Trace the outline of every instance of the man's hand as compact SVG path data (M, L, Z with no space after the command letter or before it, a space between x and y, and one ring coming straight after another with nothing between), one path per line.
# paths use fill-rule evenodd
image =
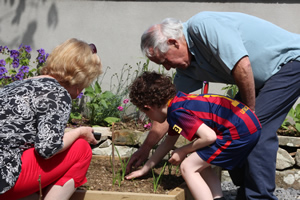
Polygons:
M132 155L129 162L128 163L126 169L126 174L127 174L132 170L133 166L136 168L138 167L148 158L150 151L154 145L158 143L168 130L169 126L169 125L166 120L164 123L153 122L153 124L151 130L150 130L146 139L143 144L139 149L139 150Z
M149 152L151 151L147 151L147 149L141 147L141 148L132 155L129 162L128 163L126 169L126 174L130 173L132 171L133 165L135 169L136 168L137 168L144 162L144 160L145 162L149 155Z

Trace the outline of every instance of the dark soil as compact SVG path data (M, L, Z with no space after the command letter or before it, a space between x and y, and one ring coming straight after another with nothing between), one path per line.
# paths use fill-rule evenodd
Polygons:
M145 193L149 193L166 194L170 191L181 185L184 181L181 176L178 168L167 164L164 171L163 175L160 177L159 186L155 193L153 184L154 182L152 171L149 172L146 176L132 180L126 180L120 181L116 180L114 184L113 183L112 163L110 158L106 158L98 156L93 156L89 169L87 173L87 183L77 189L84 190L92 190L111 191L126 192ZM163 168L164 162L162 162L153 169L155 177L158 178ZM120 164L119 160L115 160L115 172L121 174L122 172L122 168Z

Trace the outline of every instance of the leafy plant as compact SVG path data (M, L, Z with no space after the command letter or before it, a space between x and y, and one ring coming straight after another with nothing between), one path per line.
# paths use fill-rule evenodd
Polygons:
M119 153L117 148L115 146L115 149L119 158L119 160L121 164L121 179L122 181L125 180L126 170L126 168L131 157L131 156L127 159L122 159Z
M12 82L39 75L39 70L44 64L49 54L46 53L44 49L41 49L37 50L38 54L38 55L33 63L35 63L35 67L31 66L30 62L31 56L31 47L26 45L25 46L21 45L20 46L18 50L9 50L7 46L0 46L0 54L4 55L5 56L9 56L4 60L5 59L0 59L0 87L2 87Z
M121 164L121 168L120 173L115 173L115 167L112 165L114 165L111 159L111 163L113 176L113 185L115 184L118 179L118 183L119 187L121 186L121 182L125 180L126 170L126 168L131 157L131 156L127 159L122 159L117 148L116 148L114 144L112 144L114 149L116 150L119 160L120 164Z
M115 173L115 170L114 165L112 161L112 158L110 158L110 163L111 163L113 178L112 183L114 186L116 182L118 179L118 184L120 188L121 185L121 178L120 173Z
M296 109L292 108L291 108L290 112L289 110L288 116L291 117L294 123L295 124L291 124L288 120L287 118L286 118L281 126L283 128L287 130L289 129L288 126L292 126L296 128L295 129L299 132L300 132L300 104L299 104L294 108Z
M102 92L102 90L98 82L95 82L94 87L93 86L89 86L89 87L85 89L84 95L89 96L91 101L87 102L87 108L88 108L90 112L90 116L89 116L92 125L101 125L105 126L118 121L120 120L120 111L118 110L118 106L119 106L121 101L121 97L112 93L111 91L106 91Z
M154 192L156 192L159 186L159 181L160 181L163 174L166 166L167 164L167 163L166 161L159 175L157 176L159 177L156 177L153 169L152 170L153 180L153 184Z
M234 84L226 84L228 85L224 87L220 90L225 90L225 95L230 96L228 97L234 98L238 92L238 87Z
M86 103L87 111L88 111L87 116L90 120L91 125L110 126L114 123L119 121L123 122L129 119L135 120L137 124L143 123L145 125L144 128L147 129L151 127L151 123L149 122L148 118L133 105L129 102L128 97L128 88L132 81L136 79L140 74L146 71L150 71L149 62L149 58L143 63L141 62L137 63L137 69L135 70L129 65L125 64L122 68L120 72L114 73L111 77L109 91L102 91L101 84L105 75L110 68L108 67L103 75L101 80L97 80L94 84L85 89L84 95L88 98ZM80 111L77 111L72 114L72 117L80 117ZM162 70L159 68L160 73L164 73L164 67ZM75 107L77 103L79 102L74 102ZM127 112L128 109L131 112Z
M138 69L133 71L130 65L125 64L119 73L115 73L111 76L110 87L109 91L103 91L100 85L102 81L104 76L102 76L102 80L95 82L95 84L85 89L84 95L90 98L87 103L87 107L89 112L88 116L90 120L92 125L111 126L111 124L115 122L122 121L125 115L131 115L125 112L128 108L133 106L129 101L127 97L128 95L128 88L132 81L140 74L144 71L148 70L148 66L149 62L145 62L141 68L141 63L137 63ZM130 117L135 118L140 114L134 114ZM107 70L111 68L108 67L104 74L106 74Z
M288 128L291 124L288 119L289 118L285 118L281 126L281 128L285 129L286 130L290 129ZM291 112L291 111L292 110L288 111Z
M77 98L72 100L72 109L70 115L69 122L72 122L73 119L80 119L78 120L82 119L82 115L80 111L81 110L79 104L79 100L82 98L83 94L84 93L80 93Z

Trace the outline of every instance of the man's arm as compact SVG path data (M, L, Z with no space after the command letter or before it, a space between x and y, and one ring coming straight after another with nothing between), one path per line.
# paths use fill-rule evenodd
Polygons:
M173 148L179 136L180 135L175 135L177 136L167 136L163 143L160 144L153 155L150 158L141 169L138 170L133 172L126 176L126 179L130 179L142 176L144 175L152 168L163 159L166 154Z
M151 129L147 137L144 142L141 146L138 151L137 151L131 156L130 160L127 165L126 169L126 173L129 173L134 165L135 168L139 167L147 158L148 158L150 150L151 150L153 146L159 142L168 130L169 126L168 122L166 121L163 123L153 122L152 128Z
M249 59L247 55L237 62L232 71L232 74L239 89L243 103L245 103L251 110L255 111L255 86L253 74L251 64Z

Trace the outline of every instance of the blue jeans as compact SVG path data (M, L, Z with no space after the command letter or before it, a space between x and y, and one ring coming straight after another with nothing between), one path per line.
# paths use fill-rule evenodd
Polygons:
M243 186L240 188L244 190L246 198L238 198L241 199L256 200L260 199L269 200L277 200L277 197L273 193L276 187L275 182L276 158L278 147L278 142L277 131L286 117L289 111L300 96L300 62L296 61L292 61L283 66L280 71L273 75L257 93L255 112L261 123L262 127L260 139L257 144L249 155L244 168L230 171L230 174L234 183ZM243 181L239 178L244 177ZM244 173L244 176L241 175L240 173Z

